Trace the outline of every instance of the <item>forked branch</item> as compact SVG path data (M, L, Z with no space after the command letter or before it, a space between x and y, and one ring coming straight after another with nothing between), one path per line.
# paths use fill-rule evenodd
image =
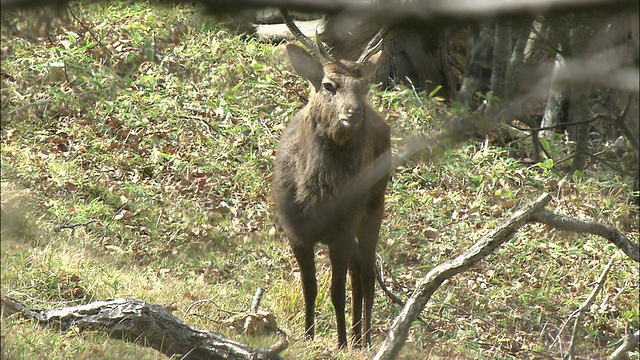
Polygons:
M587 232L599 235L608 239L621 249L632 259L637 261L638 245L630 241L618 231L612 232L603 224L580 222L573 219L565 218L559 222L550 220L551 215L558 216L543 209L551 199L550 195L545 193L533 202L515 213L505 222L484 237L463 254L435 267L422 279L414 292L403 308L391 327L383 344L374 358L378 360L387 359L395 359L406 340L410 327L431 297L444 281L457 274L470 268L490 254L511 238L518 229L529 222L538 222L564 230ZM567 222L575 225L572 227L566 227Z

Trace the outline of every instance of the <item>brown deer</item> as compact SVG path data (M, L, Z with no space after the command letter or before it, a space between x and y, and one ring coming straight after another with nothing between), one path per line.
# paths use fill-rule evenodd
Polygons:
M372 40L357 61L333 60L316 36L316 45L299 30L285 11L282 16L292 32L312 53L292 44L287 45L288 56L295 72L310 81L314 87L307 105L296 113L281 139L275 163L272 188L273 199L284 230L299 266L305 303L305 326L307 339L314 338L314 314L317 291L314 256L314 245L320 243L328 245L332 270L331 289L331 300L335 309L339 348L347 346L347 334L345 320L345 297L346 275L349 269L352 291L352 319L353 341L367 347L371 344L371 327L375 280L375 251L384 210L384 196L391 166L390 153L390 131L382 116L367 103L368 81L374 73L381 54L378 50L383 36L379 32L377 40ZM353 178L361 181L354 185Z

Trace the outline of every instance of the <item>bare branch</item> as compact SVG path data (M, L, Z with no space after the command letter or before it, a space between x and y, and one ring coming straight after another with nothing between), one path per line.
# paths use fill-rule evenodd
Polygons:
M626 352L638 347L640 336L640 328L633 333L629 332L623 343L613 352L609 358L609 360L621 360L626 358Z
M637 262L640 262L640 251L638 245L632 242L617 229L611 226L591 221L585 221L556 214L546 210L537 211L533 216L533 220L550 226L560 230L583 233L588 233L600 236L605 238L622 250L628 257Z
M508 240L517 230L531 219L533 213L543 208L551 200L551 196L545 193L533 202L515 213L505 222L484 237L463 254L437 266L433 269L421 280L416 289L390 328L388 335L375 357L376 360L395 359L406 340L410 326L422 310L433 294L445 280L473 266Z

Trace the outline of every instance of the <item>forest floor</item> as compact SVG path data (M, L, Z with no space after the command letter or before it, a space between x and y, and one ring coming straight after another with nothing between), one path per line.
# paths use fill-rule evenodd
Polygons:
M125 296L173 308L173 314L194 326L219 331L236 340L256 346L274 343L276 335L238 335L224 323L232 314L247 310L258 285L266 289L261 308L273 314L280 329L290 336L290 345L282 356L293 359L368 359L372 352L354 349L337 351L334 317L328 291L330 272L325 247L317 248L318 295L316 339L308 342L303 338L304 312L298 270L273 210L270 194L270 179L278 140L293 113L302 106L309 85L293 73L281 45L264 43L226 28L223 22L191 6L151 6L146 2L73 5L60 11L2 11L2 224L1 293L38 308L54 308ZM405 300L419 279L437 265L460 254L520 207L547 191L554 196L549 211L615 226L633 241L638 241L637 208L628 205L631 180L595 162L582 174L567 174L569 163L522 164L530 144L524 141L507 148L470 142L429 163L416 160L396 169L389 184L379 248L389 289ZM445 282L421 314L425 322L415 322L401 357L408 359L510 359L557 358L566 350L572 331L562 325L581 304L617 248L597 236L559 232L540 225L528 225L479 265ZM165 357L154 350L116 340L98 332L56 331L14 316L1 319L2 359L100 359L156 359ZM578 327L577 355L584 359L600 359L611 353L630 326L639 324L638 265L623 255L616 259L604 287ZM434 131L451 118L452 110L433 97L400 86L392 91L372 90L371 101L385 115L392 128L394 153L401 147L404 136ZM374 309L374 349L378 348L400 309L378 289ZM572 145L557 139L550 150L557 160L571 153ZM59 226L96 221L70 230Z

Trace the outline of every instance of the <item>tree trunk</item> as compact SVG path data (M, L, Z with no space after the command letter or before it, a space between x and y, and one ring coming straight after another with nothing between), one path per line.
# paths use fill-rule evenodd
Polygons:
M570 128L570 139L574 139L576 143L571 171L572 174L576 171L584 171L589 153L589 139L591 123L583 123ZM580 85L573 85L571 88L568 122L577 122L586 120L590 118L590 99L591 91L590 86ZM584 52L587 44L590 31L585 25L570 29L570 34L568 44L563 43L564 47L567 51L567 57L574 57Z
M562 72L565 66L564 58L560 52L558 52L555 59L551 84L543 116L541 123L541 127L551 127L565 121L567 115L565 112L566 97L568 93L566 87L557 81L557 75ZM555 130L543 130L540 132L543 137L550 138Z
M574 157L571 169L571 173L578 171L584 171L589 153L589 139L591 123L584 123L575 126L575 144ZM569 110L569 122L583 121L589 118L589 102L590 90L588 86L573 86L571 92L571 98Z
M476 108L478 104L475 96L477 92L486 93L490 88L491 79L492 59L494 40L494 31L495 27L494 23L483 23L480 27L479 33L473 43L471 52L469 55L469 62L458 94L457 101L463 104L470 104L472 108Z
M545 19L536 19L534 21L525 45L524 54L524 61L526 65L535 66L543 61L547 54L545 43L549 27L549 22Z
M524 68L525 52L533 24L533 20L528 22L524 22L519 25L512 26L513 36L513 40L514 42L505 77L506 93L513 95L519 93L517 86L519 82L518 80Z
M498 97L501 99L505 99L508 94L506 77L512 51L511 41L512 35L512 30L511 21L505 20L495 22L495 28L493 49L491 79L491 91L493 95Z

